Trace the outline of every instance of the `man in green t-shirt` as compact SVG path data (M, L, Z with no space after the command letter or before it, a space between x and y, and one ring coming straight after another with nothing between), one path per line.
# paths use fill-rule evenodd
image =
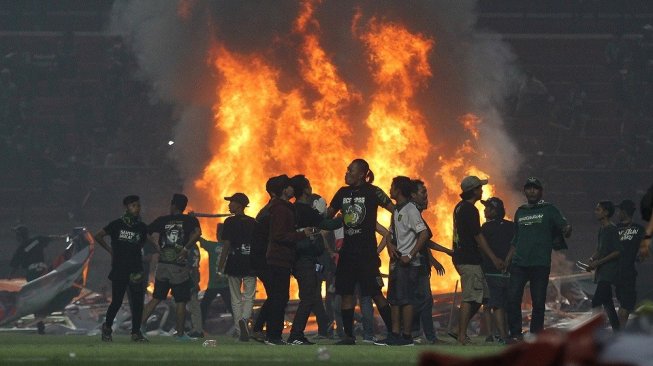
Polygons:
M614 204L610 201L601 201L596 206L594 212L601 225L598 234L598 244L596 252L591 256L588 265L588 271L595 270L595 281L597 285L592 301L592 307L595 309L602 306L606 312L612 328L615 332L619 329L620 325L617 313L614 306L613 297L613 285L616 281L619 270L619 260L621 249L618 230L616 226L610 220L615 211Z
M210 304L219 294L229 312L232 313L231 299L227 276L218 273L218 262L224 246L224 244L221 240L221 235L223 224L221 223L217 225L217 234L218 242L210 241L200 237L199 241L201 248L208 252L209 278L208 285L203 298L200 304L203 326L205 324Z
M543 192L543 186L540 180L534 177L529 177L524 185L524 193L528 202L520 207L515 214L516 231L512 243L512 247L508 257L508 263L512 260L510 272L511 278L508 293L508 300L507 311L510 334L509 344L522 339L522 321L521 304L525 285L530 281L530 289L532 304L532 315L530 327L530 333L537 333L543 329L545 302L551 265L551 250L566 249L566 244L564 238L570 237L572 229L565 218L555 206L542 200Z

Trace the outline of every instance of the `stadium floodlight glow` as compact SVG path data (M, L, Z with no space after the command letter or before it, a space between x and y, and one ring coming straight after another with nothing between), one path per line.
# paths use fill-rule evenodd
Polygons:
M173 140L169 140L168 143L169 147L170 146L174 145L175 142Z

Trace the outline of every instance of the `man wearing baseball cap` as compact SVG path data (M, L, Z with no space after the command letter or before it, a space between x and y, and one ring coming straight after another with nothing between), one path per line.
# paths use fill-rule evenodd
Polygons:
M256 278L250 262L251 245L257 221L243 212L249 203L248 197L243 193L236 193L231 196L223 198L229 202L229 210L234 216L227 218L224 223L222 237L224 247L219 260L218 271L227 274L230 291L233 317L235 324L238 328L240 341L249 341L248 321L252 314L256 285Z
M551 250L567 249L564 239L571 235L571 226L567 220L555 206L542 200L543 192L543 185L539 179L534 177L529 177L524 184L524 193L528 202L518 208L514 217L516 229L509 258L512 258L511 269L511 278L508 290L508 304L507 309L510 337L509 343L522 340L522 322L521 303L525 285L530 281L530 290L533 307L530 328L531 333L537 333L543 330L545 302L551 264Z
M635 266L641 242L645 234L645 230L643 226L633 222L633 215L636 210L636 204L631 200L624 200L616 206L618 208L617 215L618 222L617 225L619 240L621 245L621 254L619 258L619 267L618 274L615 281L616 289L616 295L620 305L618 313L619 321L622 329L626 327L629 315L634 309L636 302L636 284L637 272Z
M489 182L486 178L482 180L475 176L466 176L461 183L461 201L455 206L454 213L453 262L461 278L462 294L462 303L460 309L459 334L450 334L457 337L458 343L463 344L468 343L466 332L470 320L489 296L489 292L481 266L483 253L489 258L497 269L503 270L505 266L504 262L496 256L489 246L481 230L479 210L473 205L482 198L483 186Z

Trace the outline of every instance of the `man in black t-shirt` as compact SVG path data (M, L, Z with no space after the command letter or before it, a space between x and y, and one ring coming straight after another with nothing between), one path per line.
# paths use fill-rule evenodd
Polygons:
M619 268L615 283L616 287L616 295L620 305L618 312L619 321L622 328L626 327L629 315L634 309L636 302L636 284L637 272L635 267L635 263L638 259L638 253L641 242L645 234L645 230L643 226L633 222L632 218L636 209L634 201L629 200L624 200L616 207L618 208L617 217L619 221L617 225L618 233L621 246L621 254L619 258Z
M198 219L183 213L187 205L188 199L184 194L174 194L171 202L169 215L159 217L148 226L148 235L158 234L158 241L151 240L158 243L160 255L156 271L153 298L145 307L143 315L143 324L160 301L165 300L171 289L176 305L176 335L178 340L187 340L191 339L185 333L184 325L186 312L185 305L190 299L191 285L190 274L186 262L189 249L196 243L201 235L201 231Z
M506 261L511 247L511 243L515 233L515 226L513 222L505 219L505 208L502 200L496 197L492 197L485 201L481 201L485 207L484 214L487 221L481 226L481 231L491 249L497 257ZM507 337L505 308L507 299L508 277L498 271L488 256L484 255L482 265L489 291L489 301L484 305L486 317L490 318L488 330L490 335L487 340L494 341L491 324L493 319L501 338L499 342L504 342Z
M482 180L475 176L467 176L461 183L461 200L454 209L453 262L461 278L462 296L462 303L460 307L458 342L463 345L468 343L466 332L470 320L479 309L481 304L489 297L489 292L481 266L482 262L482 256L481 251L487 255L497 269L503 270L505 266L504 262L493 253L481 231L479 211L474 205L482 197L483 187L488 181Z
M354 289L359 283L361 296L372 296L389 333L392 327L390 306L381 291L383 283L379 273L380 259L377 252L377 243L375 234L377 227L377 207L382 207L391 212L395 209L389 197L379 187L372 185L374 176L367 162L361 159L356 159L348 167L345 176L346 186L339 189L332 200L327 211L327 217L333 217L337 212L341 212L344 222L344 240L342 248L340 249L335 281L336 293L342 296L341 310L345 337L338 345L355 345L355 339L353 334L354 300Z
M131 195L122 199L126 210L122 217L113 221L95 235L95 239L98 244L110 253L112 259L111 264L111 271L108 277L112 282L112 300L106 314L106 319L102 326L102 341L112 341L112 328L115 317L122 304L126 290L129 290L132 319L132 325L131 336L133 341L138 342L147 341L140 330L143 309L144 293L143 283L144 278L142 256L142 249L147 237L147 227L140 219L140 202L138 196ZM111 237L111 246L107 245L104 239L107 235Z
M249 330L247 325L252 313L256 286L256 278L250 262L251 247L256 224L255 219L246 215L244 211L249 203L248 197L242 193L236 193L230 197L224 197L229 203L229 212L235 215L227 218L224 223L222 237L224 248L221 254L218 266L218 271L227 274L230 291L233 319L237 327L240 341L249 341Z

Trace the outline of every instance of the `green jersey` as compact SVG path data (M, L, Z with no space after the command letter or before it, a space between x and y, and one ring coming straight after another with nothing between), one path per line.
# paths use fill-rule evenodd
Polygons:
M526 204L519 207L515 214L516 232L511 244L516 248L513 260L514 264L520 266L543 266L550 267L551 263L551 253L553 249L567 248L562 235L563 228L567 226L567 220L555 206L543 201L534 204Z
M202 248L207 251L209 256L208 260L209 266L209 279L207 288L223 288L228 287L228 280L226 276L218 274L218 262L224 246L224 242L219 242L209 241L200 237L199 241Z

